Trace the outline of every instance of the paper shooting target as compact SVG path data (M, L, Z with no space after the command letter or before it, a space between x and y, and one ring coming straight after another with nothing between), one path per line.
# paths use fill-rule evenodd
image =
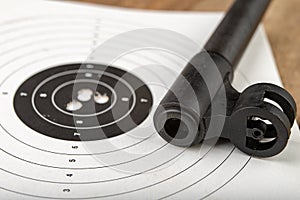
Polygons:
M230 143L221 141L216 144L205 143L195 147L184 149L167 144L155 131L152 120L154 110L172 82L187 61L169 52L162 52L144 49L124 55L110 63L104 63L92 53L98 45L123 32L134 30L140 26L124 19L111 19L103 14L65 14L58 10L56 14L34 15L2 21L0 25L0 55L1 61L0 92L0 124L1 128L0 155L5 162L0 162L0 192L14 199L95 199L99 198L118 199L128 199L147 198L151 199L170 198L182 199L186 197L199 199L209 197L228 185L245 167L251 158L238 150ZM241 68L238 73L244 73Z

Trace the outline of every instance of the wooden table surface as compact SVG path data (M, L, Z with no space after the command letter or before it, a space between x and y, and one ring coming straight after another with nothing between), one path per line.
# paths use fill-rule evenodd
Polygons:
M300 109L300 33L300 0L273 0L273 1L264 19L264 24L274 53L282 80L285 87L295 98L299 109ZM114 6L119 6L131 8L165 10L182 10L205 11L224 11L228 9L233 1L234 0L77 0L77 1L102 4ZM298 112L297 121L300 122L300 112Z

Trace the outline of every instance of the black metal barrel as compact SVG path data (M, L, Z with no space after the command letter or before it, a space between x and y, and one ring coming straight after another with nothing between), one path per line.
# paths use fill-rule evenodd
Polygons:
M170 89L164 97L156 111L154 117L154 125L159 134L167 141L175 145L182 146L189 146L201 142L206 134L207 128L203 119L210 107L212 100L224 83L224 81L232 81L233 72L237 65L254 33L264 14L271 0L236 0L232 7L231 7L222 21L206 44L203 51L195 55L183 70Z

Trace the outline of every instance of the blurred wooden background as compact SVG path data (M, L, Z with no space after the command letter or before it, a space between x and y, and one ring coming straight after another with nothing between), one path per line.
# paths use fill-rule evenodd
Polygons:
M279 69L282 80L285 87L288 91L290 91L297 101L298 108L300 108L300 26L300 0L273 0L273 1L264 19L264 24L273 50ZM182 10L205 11L224 11L228 9L233 1L234 0L76 0L83 2L102 4L114 6L119 6L131 8L166 10ZM300 123L300 112L298 112L297 119Z

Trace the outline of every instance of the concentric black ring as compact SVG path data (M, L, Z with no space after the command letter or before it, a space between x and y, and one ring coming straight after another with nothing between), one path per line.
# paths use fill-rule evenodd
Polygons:
M91 141L104 139L114 137L132 130L144 121L150 113L153 102L151 93L148 87L138 78L134 75L117 68L96 64L86 64L78 63L54 67L43 71L26 80L18 89L14 98L14 105L15 111L19 118L28 126L35 131L44 135L63 140L78 141ZM110 98L117 98L116 102L109 111L95 115L80 116L73 112L73 116L59 110L55 107L52 99L50 98L54 90L60 85L74 80L74 84L63 91L66 97L57 98L56 101L60 101L59 105L67 105L67 102L75 98L73 94L81 89L88 88L94 93L105 89L102 85L105 84L114 89L117 95ZM98 105L92 99L87 102L80 103L77 98L79 103L84 105L85 110L91 110L92 107L97 111L106 110L109 106ZM99 86L91 85L96 81L104 84ZM105 90L105 94L110 95L114 93ZM88 73L90 77L84 77ZM112 104L112 101L105 104ZM94 66L91 70L89 66Z

